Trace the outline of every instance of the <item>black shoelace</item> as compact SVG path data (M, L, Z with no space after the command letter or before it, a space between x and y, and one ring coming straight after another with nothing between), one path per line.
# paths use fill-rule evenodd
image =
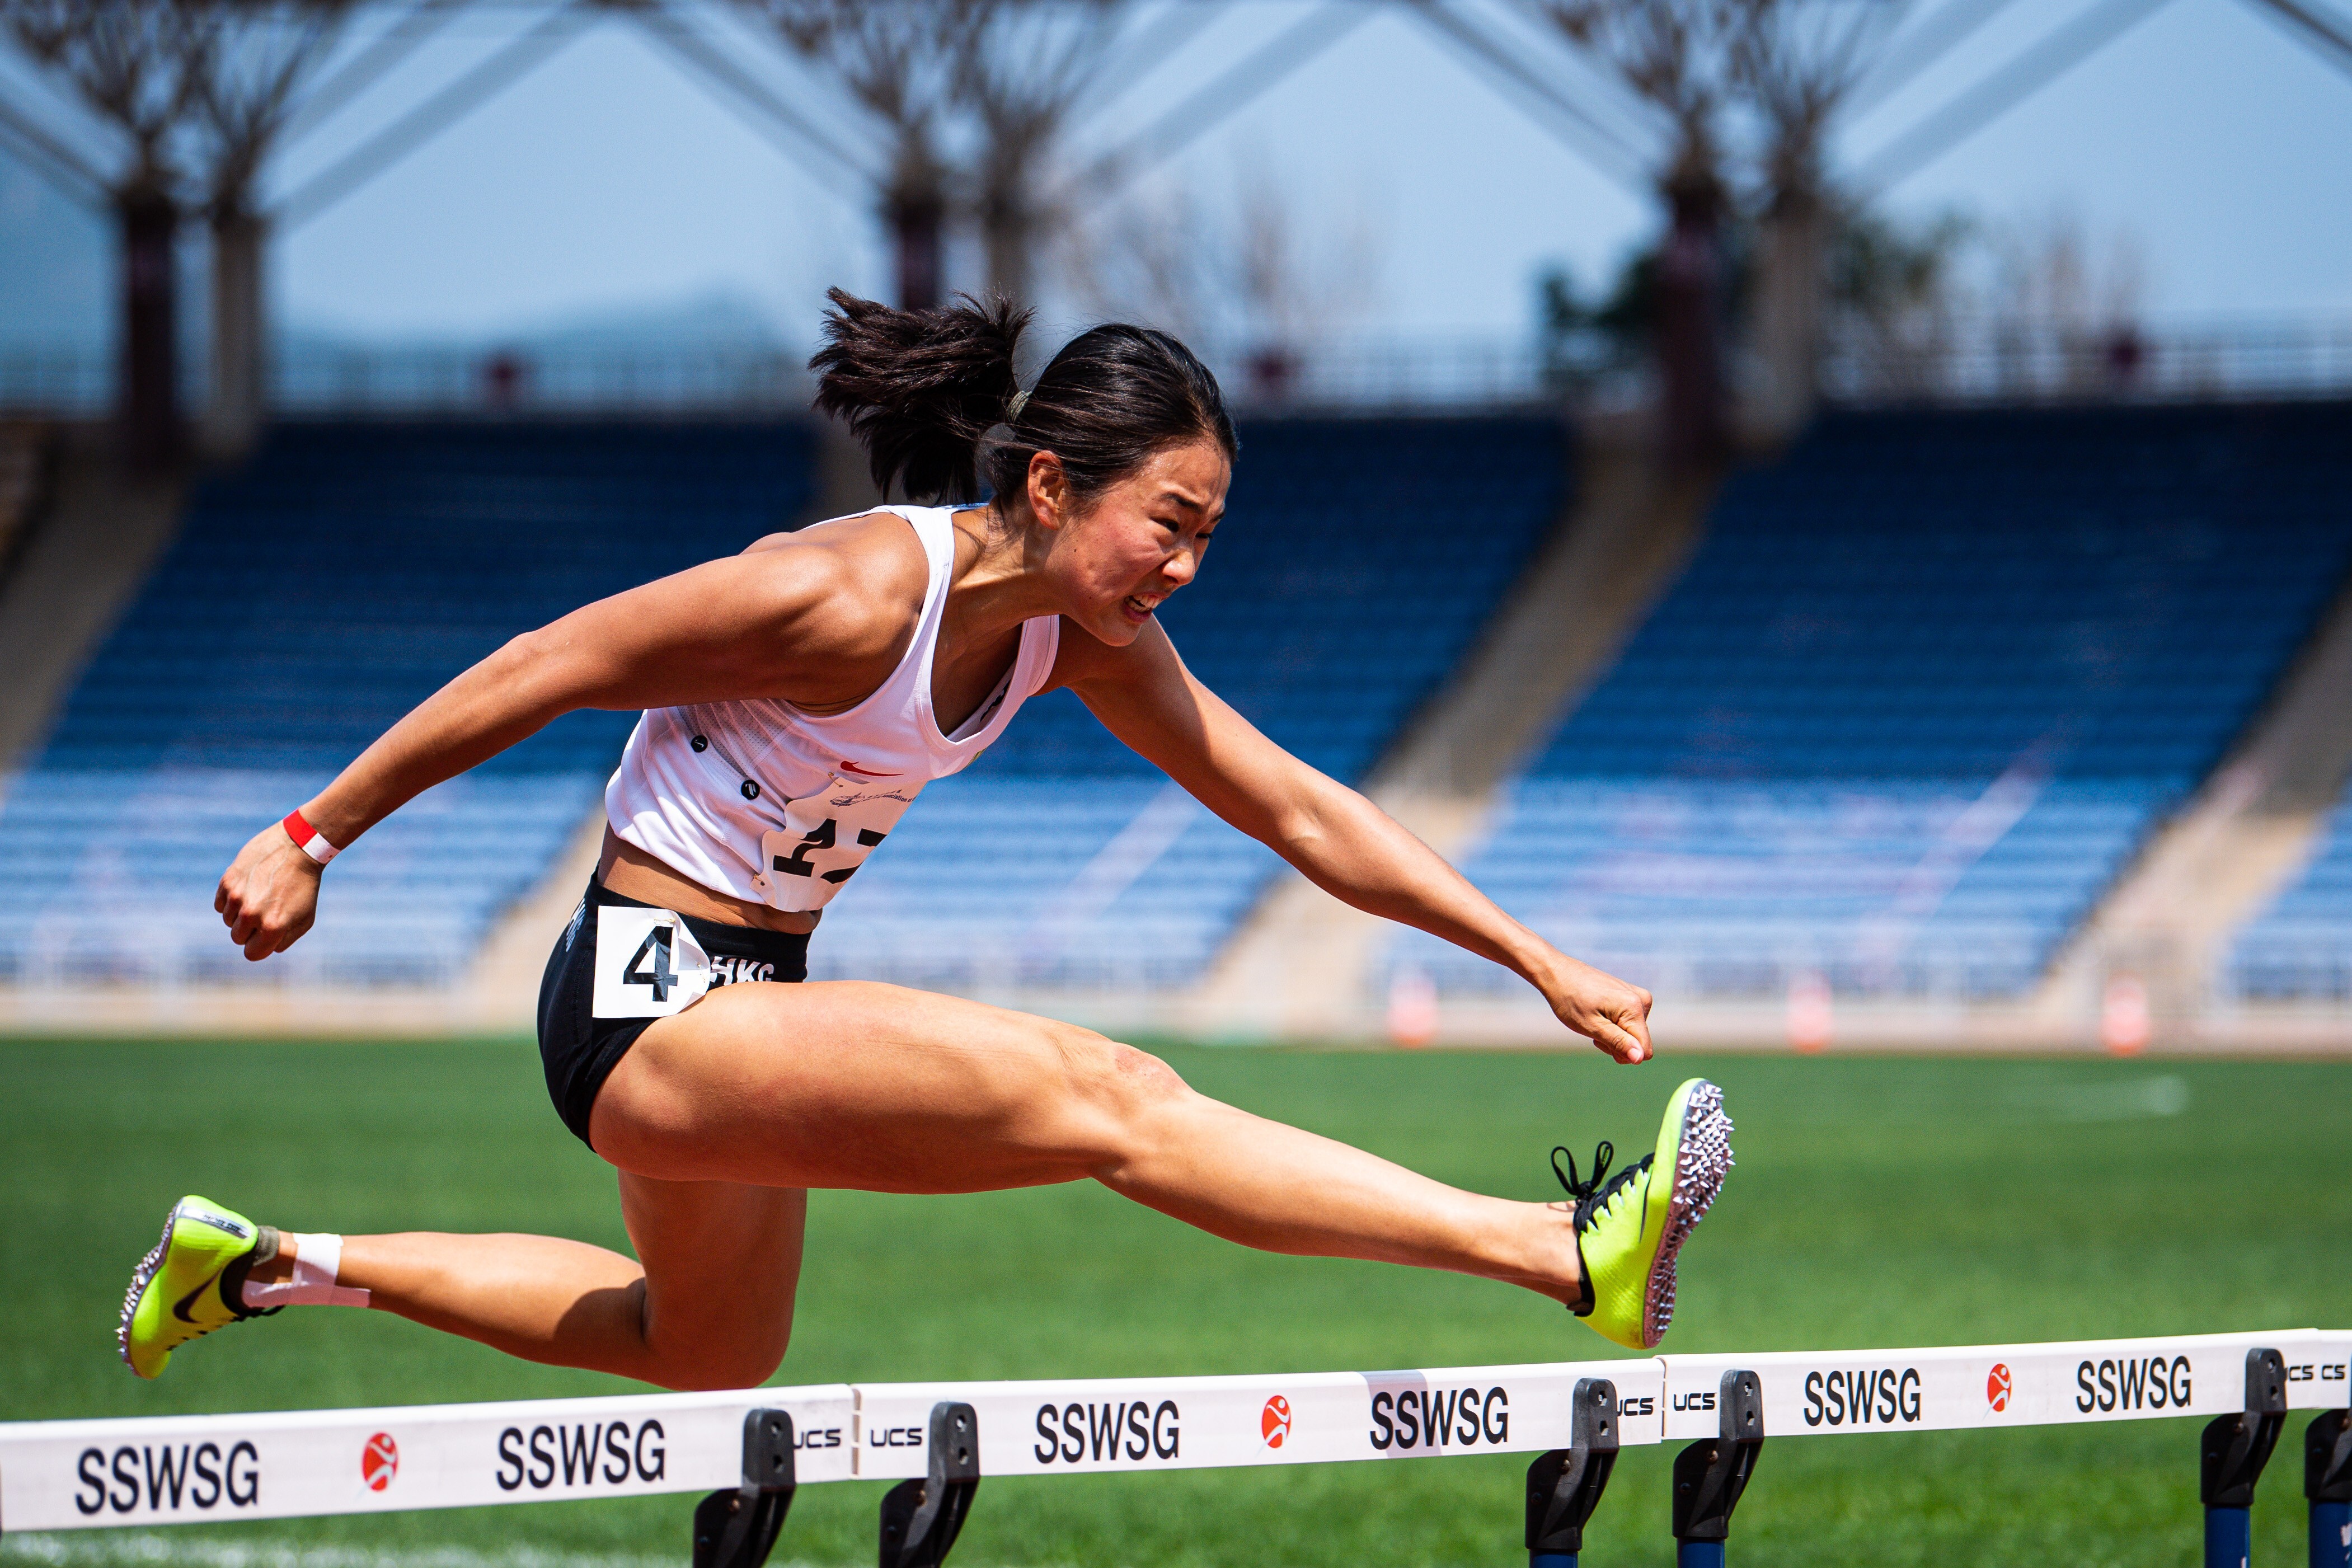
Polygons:
M1572 1153L1565 1146L1555 1146L1551 1152L1551 1169L1563 1188L1576 1202L1573 1222L1581 1263L1581 1238L1591 1216L1605 1206L1616 1191L1638 1178L1650 1165L1654 1156L1645 1155L1634 1164L1618 1171L1612 1178L1608 1172L1614 1156L1613 1143L1604 1139L1595 1148L1591 1178L1581 1178ZM1589 1316L1595 1305L1594 1288L1587 1267L1580 1300L1570 1307L1578 1317ZM1559 1163L1565 1157L1568 1169L1563 1173Z
M1591 1178L1581 1179L1572 1153L1565 1146L1555 1146L1551 1152L1552 1170L1563 1189L1577 1201L1574 1226L1580 1235L1586 1229L1589 1216L1605 1205L1617 1190L1638 1178L1652 1162L1650 1155L1610 1176L1609 1170L1614 1156L1613 1143L1604 1139L1595 1148ZM1560 1171L1561 1159L1567 1160L1567 1172Z

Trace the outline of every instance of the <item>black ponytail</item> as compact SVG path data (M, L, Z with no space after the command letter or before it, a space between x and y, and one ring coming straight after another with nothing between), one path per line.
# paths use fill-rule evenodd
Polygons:
M1234 427L1213 375L1181 342L1164 332L1124 324L1101 325L1079 335L1055 354L1024 398L1018 392L1013 353L1032 313L1001 299L988 306L970 298L947 310L899 310L832 289L824 331L827 342L809 363L820 374L815 406L844 420L868 451L870 473L886 496L894 483L910 499L927 501L978 500L982 478L999 496L1022 496L1031 457L1041 450L1055 453L1080 505L1161 450L1205 437L1216 440L1230 462L1239 452ZM1007 433L992 443L986 437L1000 425Z
M961 306L901 311L834 288L823 331L827 343L809 362L819 377L814 406L844 421L868 452L871 477L886 497L895 482L908 498L926 501L976 498L978 445L988 430L1001 422L1017 389L1014 352L1031 313L1002 300L986 308L966 295Z

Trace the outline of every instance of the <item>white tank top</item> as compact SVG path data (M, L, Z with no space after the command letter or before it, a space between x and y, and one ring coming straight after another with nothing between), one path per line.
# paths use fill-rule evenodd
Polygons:
M1004 679L952 737L940 732L932 707L932 672L956 548L950 509L896 505L877 508L906 519L923 545L930 573L919 619L901 661L878 689L855 708L835 715L812 715L777 700L752 700L647 710L632 733L605 793L607 820L616 836L709 889L787 911L814 911L828 902L890 830L926 783L961 771L1001 734L1017 709L1048 679L1058 650L1058 617L1038 617L1024 622L1017 654Z

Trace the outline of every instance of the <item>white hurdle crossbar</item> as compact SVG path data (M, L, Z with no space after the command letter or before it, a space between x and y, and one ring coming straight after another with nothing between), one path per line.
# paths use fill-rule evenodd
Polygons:
M0 1528L9 1532L397 1510L684 1491L708 1493L694 1513L696 1568L761 1568L798 1486L865 1478L897 1480L881 1507L881 1568L939 1568L982 1477L1405 1459L1493 1452L1532 1452L1525 1535L1532 1568L1572 1568L1620 1447L1677 1441L1674 1519L1682 1568L1720 1565L1732 1514L1764 1438L2205 1416L2200 1471L2210 1568L2244 1568L2252 1491L2292 1409L2319 1410L2305 1437L2313 1568L2352 1568L2352 1437L2347 1414L2352 1331L2294 1331L1927 1349L1660 1356L1596 1362L1363 1373L976 1383L864 1384L446 1405L0 1424Z

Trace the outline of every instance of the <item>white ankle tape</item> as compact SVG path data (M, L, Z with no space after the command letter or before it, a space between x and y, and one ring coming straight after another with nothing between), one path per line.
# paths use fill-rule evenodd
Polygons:
M288 1279L269 1284L247 1283L242 1292L243 1302L249 1310L261 1310L281 1306L309 1304L368 1307L372 1296L369 1290L337 1285L342 1237L335 1233L288 1234L283 1237L281 1245L290 1244L296 1254L292 1274Z

